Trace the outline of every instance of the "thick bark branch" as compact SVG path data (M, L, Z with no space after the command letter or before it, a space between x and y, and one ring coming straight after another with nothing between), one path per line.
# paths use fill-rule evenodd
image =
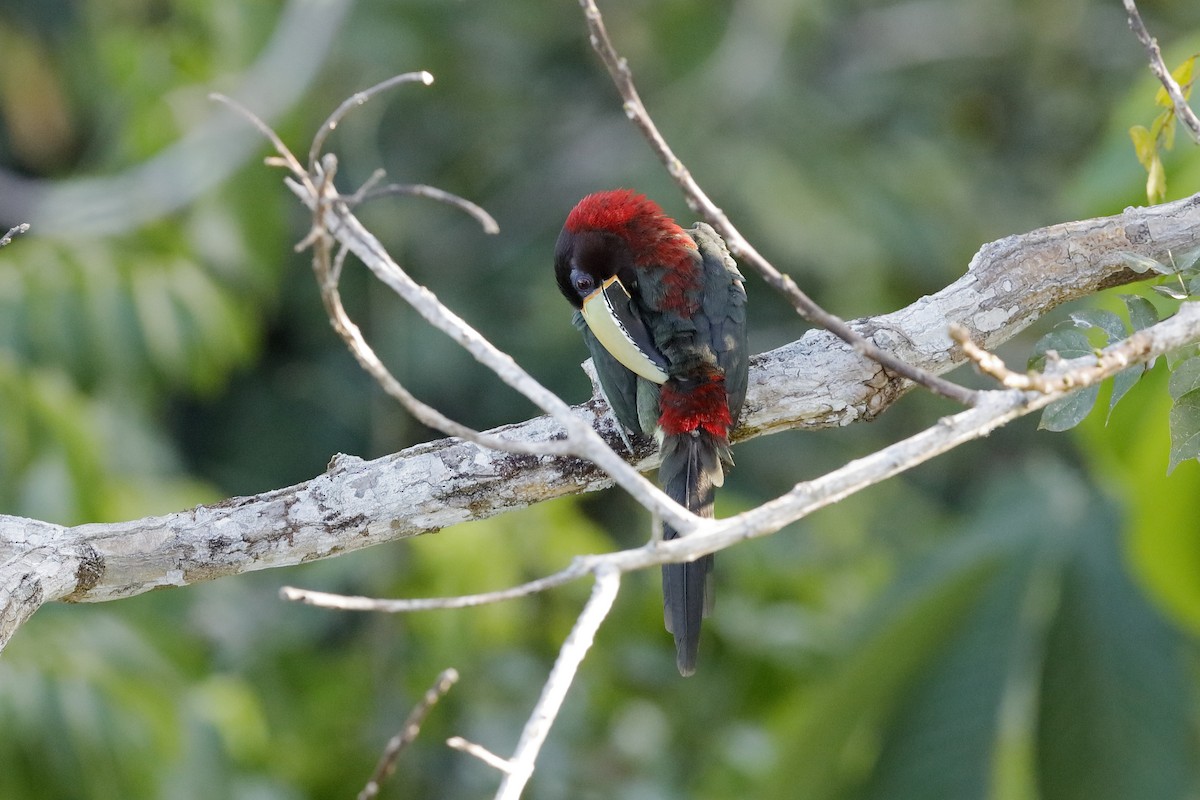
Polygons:
M556 497L603 488L612 482L590 463L572 458L497 453L456 439L442 439L369 462L343 455L335 459L326 473L296 486L161 516L113 524L87 524L70 528L0 515L0 646L43 601L101 601L130 596L162 586L182 585L253 570L296 564L489 516ZM939 373L963 362L963 354L946 333L948 322L959 322L976 342L989 348L1003 342L1058 304L1141 278L1124 266L1129 253L1158 258L1200 242L1200 200L1200 195L1160 206L1129 209L1117 216L1053 226L985 245L973 259L966 274L945 289L891 314L856 321L852 324L908 361ZM740 440L789 428L844 425L876 416L909 387L886 377L876 365L827 332L811 330L796 342L755 357ZM562 430L546 416L494 430L505 437L530 441L555 439ZM574 409L619 449L619 438L602 402L594 399ZM640 470L655 466L648 444L631 458Z

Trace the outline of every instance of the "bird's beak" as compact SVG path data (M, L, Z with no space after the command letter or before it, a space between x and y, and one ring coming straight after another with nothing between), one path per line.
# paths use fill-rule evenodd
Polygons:
M642 320L630 306L631 296L615 274L584 299L581 312L594 336L609 353L633 373L660 385L667 380L667 362L658 351Z

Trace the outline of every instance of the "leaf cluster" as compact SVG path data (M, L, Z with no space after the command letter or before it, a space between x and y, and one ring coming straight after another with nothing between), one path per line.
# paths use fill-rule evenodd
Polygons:
M1142 125L1131 126L1129 132L1138 160L1147 172L1146 191L1147 201L1152 204L1163 202L1166 198L1166 175L1162 154L1173 149L1177 124L1177 116L1173 102L1166 90L1160 87L1155 94L1155 105L1162 109L1148 128ZM1195 78L1195 65L1200 53L1196 53L1184 60L1171 73L1179 86L1185 99L1189 98Z
M1122 294L1129 322L1112 311L1100 308L1091 308L1073 312L1067 321L1038 339L1029 365L1031 369L1043 369L1052 358L1066 360L1096 354L1097 348L1088 332L1099 334L1102 348L1117 343L1161 320L1158 308L1142 295ZM1169 354L1166 361L1172 373L1169 385L1173 402L1170 414L1171 449L1168 473L1185 460L1200 458L1200 378L1200 346L1194 345ZM1168 263L1132 253L1126 254L1125 263L1135 272L1161 276L1149 286L1157 294L1175 301L1191 301L1200 291L1200 245L1178 254L1169 254ZM1046 406L1038 428L1063 432L1077 426L1092 412L1102 387L1098 384L1084 388ZM1154 365L1136 364L1113 376L1106 420L1110 419L1116 406Z

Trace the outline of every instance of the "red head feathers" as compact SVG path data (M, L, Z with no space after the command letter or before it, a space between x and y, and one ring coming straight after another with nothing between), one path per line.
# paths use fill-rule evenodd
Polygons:
M573 233L591 230L612 232L624 239L633 253L636 264L657 264L674 266L680 259L678 248L696 249L693 242L673 219L665 214L659 204L627 188L594 193L583 198L569 214L565 223L565 229Z
M654 269L665 292L657 302L663 310L686 316L694 313L700 290L699 258L695 242L657 203L628 188L595 192L583 198L568 215L563 231L563 235L580 236L594 231L618 236L628 248L634 269Z

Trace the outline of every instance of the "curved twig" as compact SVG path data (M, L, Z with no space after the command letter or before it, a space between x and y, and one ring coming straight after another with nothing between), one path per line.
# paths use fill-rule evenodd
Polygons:
M315 171L327 138L350 110L364 104L378 94L398 85L417 82L427 86L433 84L434 78L430 72L421 71L400 74L387 79L365 90L355 93L340 104L327 118L316 133L310 146L308 158L308 173Z
M384 599L342 595L287 586L280 588L281 599L337 610L366 611L390 613L405 613L417 611L455 609L474 607L520 598L552 589L583 577L595 568L596 557L578 557L566 568L553 574L506 589L489 592L440 598Z
M402 195L423 197L451 205L473 217L487 234L499 234L499 223L485 209L466 199L436 187L420 184L390 184L380 187L358 192L353 196L359 203L386 196Z
M397 759L406 747L412 743L420 732L420 728L430 711L459 679L459 674L455 669L449 668L440 673L434 684L423 696L408 716L400 732L390 739L369 781L358 795L356 800L371 800L377 796L382 785L394 771Z

